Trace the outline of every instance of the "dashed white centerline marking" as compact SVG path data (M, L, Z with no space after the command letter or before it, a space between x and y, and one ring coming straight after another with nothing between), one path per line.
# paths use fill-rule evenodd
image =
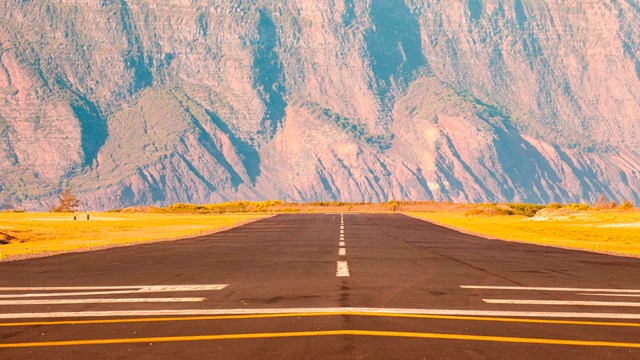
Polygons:
M640 303L636 302L618 302L596 301L571 301L549 300L526 300L504 299L483 299L484 303L495 304L504 304L527 305L547 305L570 306L600 306L623 307L640 307Z
M92 304L115 303L141 303L186 302L201 302L207 299L199 297L200 298L121 298L89 299L61 299L39 300L6 300L0 301L0 305L49 305L72 304Z
M340 256L346 256L345 240L344 229L344 217L341 213L340 236L339 246L340 246L338 254ZM337 265L336 276L339 277L349 277L350 275L347 261L337 261Z
M471 289L501 290L516 290L539 291L555 291L578 292L600 292L623 293L636 293L640 294L640 289L607 289L585 288L572 288L550 287L532 287L510 286L485 286L465 285L461 285L460 288Z
M347 261L337 261L337 267L336 276L339 277L349 277L350 275Z

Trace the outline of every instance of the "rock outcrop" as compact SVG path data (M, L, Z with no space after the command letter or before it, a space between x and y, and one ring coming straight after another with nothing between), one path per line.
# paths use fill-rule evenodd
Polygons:
M382 201L392 199L418 200L562 202L595 201L603 193L610 199L640 201L640 26L640 4L634 0L571 1L547 0L326 0L238 1L216 0L79 0L11 1L0 4L0 205L6 201L30 209L48 208L62 187L72 186L90 209L103 209L123 206L247 199Z

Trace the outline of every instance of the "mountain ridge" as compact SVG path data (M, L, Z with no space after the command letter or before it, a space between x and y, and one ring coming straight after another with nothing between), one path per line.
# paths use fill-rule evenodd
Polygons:
M11 202L29 209L47 209L63 186L72 186L90 209L102 209L136 205L165 205L177 202L211 202L238 199L382 201L393 199L419 200L559 202L596 201L602 193L611 199L640 202L640 28L640 7L634 1L478 0L442 2L431 0L347 0L252 2L165 0L50 0L37 2L10 1L0 5L0 202Z

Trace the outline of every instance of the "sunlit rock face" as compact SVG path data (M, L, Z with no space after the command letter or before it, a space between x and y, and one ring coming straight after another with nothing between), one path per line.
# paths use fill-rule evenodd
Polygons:
M27 209L47 208L61 188L71 185L89 208L100 209L134 205L162 205L177 202L206 202L239 199L382 201L391 199L473 201L594 201L602 194L613 200L640 201L640 6L635 0L572 1L548 0L283 0L279 1L173 0L54 0L45 1L6 1L0 4L0 206L7 201Z

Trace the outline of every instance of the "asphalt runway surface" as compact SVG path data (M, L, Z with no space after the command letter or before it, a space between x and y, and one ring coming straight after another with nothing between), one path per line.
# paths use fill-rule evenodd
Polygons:
M0 264L0 359L434 359L640 359L640 259L620 257L478 238L405 216L404 215L330 214L280 215L222 233L185 240L55 256Z

